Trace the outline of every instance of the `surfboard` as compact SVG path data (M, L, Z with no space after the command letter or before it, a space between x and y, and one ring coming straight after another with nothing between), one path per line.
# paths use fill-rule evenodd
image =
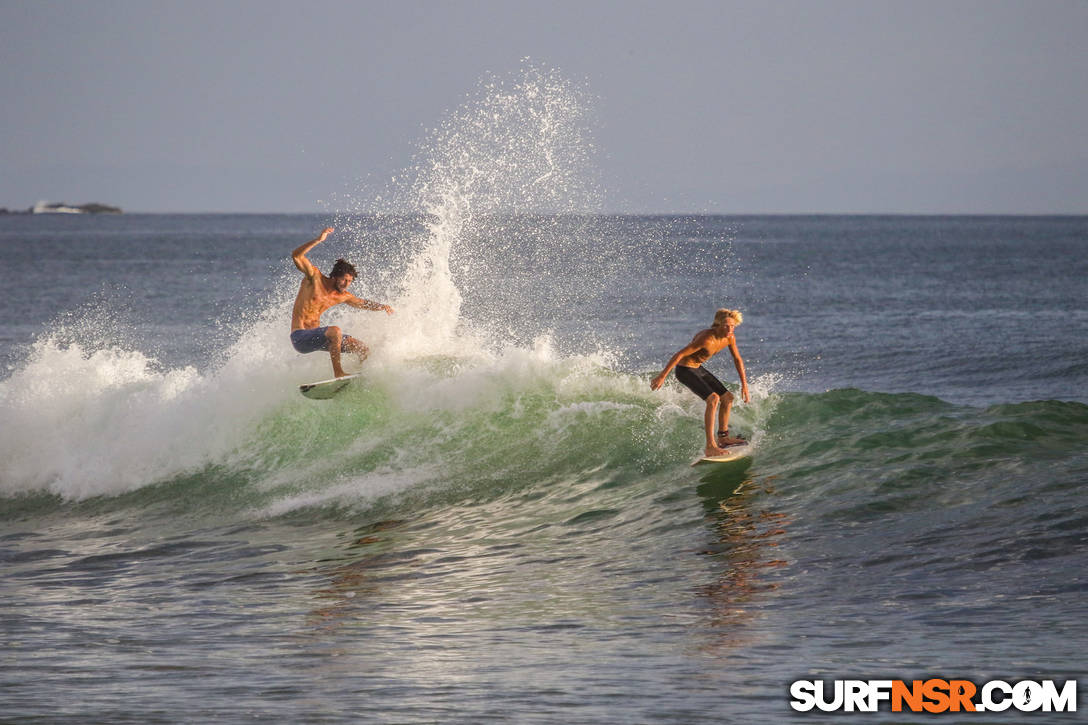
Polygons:
M301 394L307 398L316 399L327 399L331 398L353 383L351 382L362 376L359 373L342 377L300 385L299 388Z
M697 459L691 464L693 467L704 464L717 464L733 462L748 458L752 455L753 449L750 443L743 443L727 447L724 455L711 457L703 456Z

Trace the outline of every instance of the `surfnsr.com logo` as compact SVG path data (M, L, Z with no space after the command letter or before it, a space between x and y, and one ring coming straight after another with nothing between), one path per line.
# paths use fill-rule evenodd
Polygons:
M929 679L906 682L902 680L836 680L832 682L801 680L793 682L790 687L790 706L797 711L806 712L815 709L827 712L876 712L886 703L893 712L935 713L956 712L1001 712L1011 709L1021 712L1075 712L1077 708L1077 680L1068 680L1059 686L1054 680L1007 682L996 679L979 686L968 680Z

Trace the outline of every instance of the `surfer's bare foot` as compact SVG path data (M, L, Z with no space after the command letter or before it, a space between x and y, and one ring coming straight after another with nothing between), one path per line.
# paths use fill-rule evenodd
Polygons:
M731 437L724 433L718 433L718 441L719 446L727 446L743 444L747 442L745 439L737 437Z
M707 446L704 450L704 455L707 457L715 457L725 455L727 454L727 451L719 447L715 446Z

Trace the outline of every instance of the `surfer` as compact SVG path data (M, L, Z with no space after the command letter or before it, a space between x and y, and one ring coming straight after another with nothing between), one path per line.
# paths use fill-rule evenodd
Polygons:
M657 390L662 386L670 371L675 368L675 378L706 402L705 423L706 444L705 456L725 456L724 446L740 444L745 442L743 438L729 437L728 424L734 397L716 377L703 367L704 363L723 349L728 347L739 375L741 383L741 393L745 403L750 403L750 398L744 365L736 344L734 330L743 320L741 311L722 308L716 312L712 326L697 333L690 343L672 357L662 372L651 381L651 390ZM715 416L718 420L718 434L714 435Z
M340 358L342 352L355 353L362 361L368 356L368 348L359 340L343 333L339 326L320 327L320 316L329 308L342 303L357 308L394 314L390 306L358 298L346 290L356 276L356 267L343 259L337 260L328 276L323 275L307 258L306 254L314 247L325 240L335 230L330 227L324 229L319 236L294 250L291 259L304 276L293 308L292 321L291 343L298 352L307 353L323 350L329 350L334 374L337 378L347 375L341 366Z

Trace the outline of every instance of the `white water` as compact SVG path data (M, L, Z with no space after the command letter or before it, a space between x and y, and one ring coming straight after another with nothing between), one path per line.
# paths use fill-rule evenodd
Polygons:
M397 393L394 404L406 410L466 408L476 406L493 394L494 378L530 380L557 362L546 341L523 350L492 339L463 319L461 285L473 283L473 240L487 215L515 211L590 212L595 193L585 179L589 153L583 95L556 73L527 66L512 80L489 79L425 141L407 186L393 193L389 203L401 210L424 214L427 221L401 274L384 292L397 311L393 317L343 308L330 311L323 322L342 325L369 344L373 353L365 368L375 385ZM262 420L289 404L300 405L293 388L302 382L328 377L328 358L323 355L297 356L285 335L295 281L256 320L238 323L234 341L211 370L167 369L135 345L68 342L48 333L39 338L25 362L0 384L0 494L46 491L71 499L122 493L206 467L252 457L250 442ZM447 356L463 369L437 376L403 365L422 356ZM463 252L462 279L457 281L450 262L455 250ZM351 242L351 224L337 238Z

